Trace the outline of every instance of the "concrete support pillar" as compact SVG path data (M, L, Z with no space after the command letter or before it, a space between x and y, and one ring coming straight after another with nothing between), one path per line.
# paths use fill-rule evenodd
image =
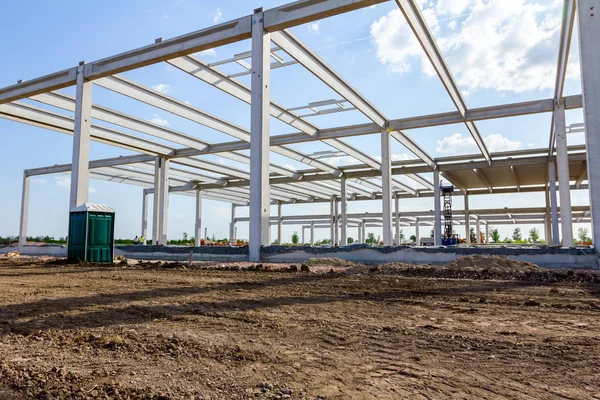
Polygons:
M347 241L347 192L346 178L342 176L341 181L341 227L340 246L345 246L348 244Z
M420 221L419 218L416 218L415 225L415 226L416 246L420 245L420 230L419 225Z
M561 225L562 231L562 245L565 247L573 247L573 233L571 208L570 187L569 165L567 149L566 126L564 104L564 100L560 99L555 104L554 116L556 139L556 159L559 185Z
M544 238L547 245L552 245L552 237L551 216L550 193L549 189L549 185L547 183L545 193L545 201L546 209L544 219Z
M435 168L433 172L434 196L434 245L439 246L442 244L441 235L442 226L441 221L441 193L440 182L439 169Z
M21 249L26 243L28 220L29 203L30 191L30 178L25 171L23 177L22 197L21 206L20 222L19 239L19 248Z
M551 215L552 237L552 245L557 246L560 244L560 240L558 222L559 221L558 216L557 198L556 177L556 170L554 161L554 157L548 164L549 193L550 199Z
M310 245L313 246L314 246L315 238L315 233L314 222L315 221L311 222L310 231Z
M303 226L302 225L301 235L301 239L303 244L305 243L305 228L307 227Z
M464 193L464 197L465 227L465 233L466 243L467 245L471 244L470 229L470 214L469 210L468 193Z
M334 245L339 246L340 240L339 221L340 223L339 212L339 199L336 198L334 204Z
M165 181L164 178L164 169L165 159L159 156L155 157L154 186L153 228L152 240L154 245L163 244L163 233L164 235L163 226L163 216L164 214L163 201L165 197L163 189Z
M74 116L74 128L70 195L70 209L80 206L88 201L89 181L89 156L92 102L92 81L85 81L84 74L85 65L81 64L77 67L76 88L76 100Z
M159 214L159 244L167 245L168 217L169 191L169 160L163 157L161 160L160 181L161 179L160 190L160 197L161 195Z
M397 247L401 244L400 235L400 221L399 200L399 196L395 194L395 216L394 220L395 232L395 236L396 240L395 243Z
M480 220L479 216L476 216L476 243L481 245Z
M277 238L278 244L282 244L282 221L283 223L282 216L282 206L281 202L278 202L277 205L278 218L277 219Z
M270 122L270 34L264 30L264 16L261 8L255 10L252 19L251 114L250 177L250 197L249 252L249 260L253 262L260 261L260 247L270 245L270 201L269 168Z
M359 220L358 224L357 237L357 243L363 243L362 234L361 223Z
M330 202L330 213L331 217L330 230L330 244L332 247L335 243L335 206L334 204L335 200L333 197Z
M229 236L230 238L230 243L231 245L236 244L236 239L235 234L236 228L236 224L235 220L236 216L236 205L232 202L231 209L231 219Z
M201 228L202 210L202 194L201 190L197 189L196 192L196 200L195 219L194 240L194 244L196 247L201 246L201 236L202 232Z
M361 221L361 231L362 231L361 235L363 239L363 243L366 243L367 238L366 233L366 223L363 219L363 221Z
M148 193L146 189L143 190L142 212L141 234L142 237L147 238L148 216ZM141 243L144 244L146 243Z
M390 135L387 129L381 129L381 162L382 184L382 204L383 226L383 243L387 246L392 246L392 208L391 204L392 198L392 186L391 163L391 154Z
M583 99L583 105L585 128L588 182L590 201L592 240L597 253L600 253L600 157L597 157L600 153L600 48L597 41L600 36L600 12L598 0L578 0L578 10L580 59Z

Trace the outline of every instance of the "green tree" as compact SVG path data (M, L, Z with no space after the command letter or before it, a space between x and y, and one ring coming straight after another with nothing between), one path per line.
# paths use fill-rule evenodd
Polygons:
M278 239L274 239L276 240L273 240L271 244L274 245L278 245L279 243Z
M374 233L371 232L367 234L367 236L366 243L371 244L375 243L376 241L374 234Z
M355 240L351 237L348 237L347 240L348 244L352 244L354 241Z
M498 229L496 228L495 228L491 230L490 233L491 238L494 243L498 243L500 240L500 234Z
M518 227L514 229L512 237L513 241L518 242L522 241L522 236L521 229Z
M295 231L292 236L291 238L292 242L294 245L298 244L299 240L299 237L297 232Z
M432 237L433 239L434 235L434 229L432 228L430 232L430 237Z
M416 235L411 235L410 238L411 242L417 243L416 242Z
M529 232L529 241L535 243L539 241L539 231L534 226Z
M188 240L188 235L185 231L183 234L183 240L186 241Z
M581 227L578 230L578 237L581 242L583 242L590 241L588 235L589 232L588 229Z

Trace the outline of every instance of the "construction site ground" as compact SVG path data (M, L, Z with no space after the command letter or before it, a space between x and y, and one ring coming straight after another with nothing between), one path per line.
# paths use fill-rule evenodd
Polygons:
M0 399L118 398L145 399L243 399L254 398L297 399L466 399L600 399L600 276L597 271L550 271L500 258L470 258L439 267L394 265L363 266L337 260L315 260L304 265L206 264L141 263L123 260L119 265L70 264L64 261L18 257L0 259Z

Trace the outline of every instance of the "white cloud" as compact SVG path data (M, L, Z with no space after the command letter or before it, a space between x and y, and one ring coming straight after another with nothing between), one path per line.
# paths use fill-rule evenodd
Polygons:
M151 122L157 125L165 127L170 125L168 121L164 119L160 118L160 116L156 114L154 114L151 120Z
M452 20L449 24L448 22L448 27L453 30L455 30L457 25L457 24L456 20Z
M72 179L68 176L57 176L55 177L54 178L55 182L58 187L69 188L70 188L71 180Z
M199 53L201 57L202 56L216 57L217 53L215 49L206 49L208 50L204 50Z
M47 180L40 178L33 178L31 181L31 182L36 183L46 183L47 181Z
M211 13L213 23L217 23L223 21L222 9L218 8L216 10Z
M171 86L167 84L159 83L161 84L154 85L151 87L155 90L164 94L165 94L169 93Z
M391 161L402 161L412 159L416 158L415 157L411 157L410 155L406 153L402 153L398 154L399 153L394 153L392 154L391 155ZM378 161L381 162L381 156L379 155L372 157L374 158Z
M464 137L459 133L455 133L437 141L436 151L439 153L452 155L460 153L473 152L477 151L477 146L473 138L469 136ZM512 141L500 134L491 134L483 138L486 146L490 152L511 151L521 148L521 142L517 141Z
M435 6L431 1L423 4L423 13L460 87L469 91L488 89L499 91L520 92L553 88L556 70L556 62L563 1L554 0L550 2L519 0L439 0ZM379 62L388 65L391 72L408 73L415 63L421 63L421 73L431 76L432 70L428 61L424 60L423 53L419 45L399 9L395 9L371 24L371 35ZM567 78L577 78L579 74L577 48L575 44L570 60ZM448 29L441 30L437 17L467 17L460 23L451 22Z
M318 34L320 29L320 21L318 22L312 23L307 26L308 31L311 33Z

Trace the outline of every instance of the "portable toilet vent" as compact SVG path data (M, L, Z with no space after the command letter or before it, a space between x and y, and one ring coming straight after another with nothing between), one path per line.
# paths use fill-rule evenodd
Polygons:
M113 209L105 205L86 203L70 210L68 242L68 259L79 259L84 261L102 263L113 263L114 239L115 213Z

